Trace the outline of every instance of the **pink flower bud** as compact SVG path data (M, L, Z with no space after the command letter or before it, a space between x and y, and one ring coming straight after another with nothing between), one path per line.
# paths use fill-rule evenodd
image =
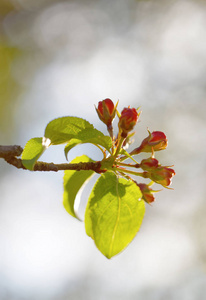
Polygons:
M130 154L132 155L137 154L141 152L148 152L164 150L167 146L168 142L166 136L163 132L159 131L153 131L151 134L149 131L149 136L143 140L140 146L132 151Z
M137 113L137 110L134 108L133 108L127 107L129 108L124 108L121 113L121 117L120 115L118 126L120 130L121 130L123 134L122 136L126 137L129 131L133 130L133 129L137 122L138 118L140 114L141 113Z
M162 166L158 166L160 167L154 168L155 169L149 171L149 175L148 177L155 182L159 184L160 184L165 187L170 185L172 181L172 177L175 175L175 171L173 169L166 167Z
M110 126L111 125L114 118L115 117L116 109L112 100L108 98L104 99L106 100L99 101L98 105L98 109L97 107L96 110L101 121L107 125L108 126Z
M154 168L157 168L159 164L159 161L156 159L152 157L146 159L143 159L141 162L139 166L144 170L147 171Z
M155 200L155 198L152 192L154 191L148 187L150 186L146 185L148 184L143 183L139 183L139 185L137 182L137 185L140 189L142 194L142 198L145 202L150 203L154 202Z

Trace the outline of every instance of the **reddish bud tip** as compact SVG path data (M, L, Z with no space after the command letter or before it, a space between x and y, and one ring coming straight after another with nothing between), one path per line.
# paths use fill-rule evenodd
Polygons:
M108 98L104 99L106 100L99 101L98 105L98 109L97 107L96 110L101 121L107 125L108 126L110 126L115 116L116 111L115 110L116 108L112 100Z
M141 161L140 166L143 170L147 171L154 168L157 168L159 164L159 161L156 159L152 157L146 159L144 159Z
M137 182L137 185L140 189L142 194L142 198L145 202L150 203L154 202L155 200L155 198L153 194L153 190L149 188L149 186L148 185L143 183L139 183L139 185Z
M103 108L103 103L105 103L106 109L107 107L109 113L110 113L111 116L114 110L114 104L112 100L108 98L107 98L104 100L99 102L98 105L98 109L103 116L104 109Z
M158 151L166 149L168 142L166 136L163 132L159 131L153 131L151 134L149 131L149 136L143 140L140 146L132 151L130 154L135 155L133 154L137 154L141 152L147 152Z
M160 184L165 187L170 185L172 181L172 177L175 175L175 171L172 169L167 167L161 166L158 167L153 170L150 170L149 174L149 178L155 182L159 184Z
M125 108L122 110L118 125L120 130L126 135L129 131L133 130L133 129L137 122L139 115L140 115L135 108L131 108L127 107L129 108Z

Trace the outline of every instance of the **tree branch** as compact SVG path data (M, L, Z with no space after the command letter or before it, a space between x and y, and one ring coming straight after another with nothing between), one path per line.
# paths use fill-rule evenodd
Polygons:
M101 169L101 163L100 161L94 162L82 162L73 164L67 163L58 164L42 162L41 161L37 161L34 166L34 170L32 171L54 171L56 172L62 170L74 170L78 171L83 170L92 170L97 173L101 173L105 171ZM12 145L10 146L0 146L0 158L2 158L8 163L19 169L26 169L22 163L21 159L16 157L16 156L20 156L23 151L23 147L16 145Z
M0 158L12 157L16 156L20 156L23 151L23 148L22 147L17 145L7 146L1 146L0 144Z

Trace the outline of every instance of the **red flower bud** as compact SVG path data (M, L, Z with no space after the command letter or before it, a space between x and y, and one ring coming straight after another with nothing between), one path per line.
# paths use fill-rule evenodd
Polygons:
M147 171L154 168L157 168L159 164L158 160L154 158L151 157L147 159L144 159L141 161L140 166L143 170Z
M148 152L164 150L167 146L168 142L166 136L163 132L159 131L153 131L151 134L149 131L149 136L143 140L140 146L132 151L130 154L132 155L137 154L141 152Z
M140 189L142 194L142 198L145 202L150 203L154 202L155 200L155 198L152 192L153 192L153 190L149 188L147 184L141 183L138 184L137 182L137 185Z
M96 110L101 121L107 125L108 126L110 126L115 116L116 111L116 107L114 105L113 101L111 99L107 98L107 99L101 101L100 100L98 104L98 108L96 108Z
M132 130L136 124L140 113L137 113L137 110L134 108L133 108L127 107L129 108L124 108L121 113L121 116L120 116L118 125L120 130L122 131L124 137L126 137L128 132Z
M162 166L158 166L160 167L155 168L152 170L150 170L148 177L155 182L159 184L160 184L165 187L165 186L169 186L171 184L172 178L175 174L175 171L173 169L166 167Z

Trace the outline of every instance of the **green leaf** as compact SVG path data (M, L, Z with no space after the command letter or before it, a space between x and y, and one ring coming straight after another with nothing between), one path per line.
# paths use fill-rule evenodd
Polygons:
M91 124L87 121L81 118L75 117L62 117L53 120L47 124L45 131L45 135L44 136L49 139L50 139L51 143L51 144L56 145L60 144L65 143L72 139L72 138L76 138L77 135L84 130L93 128L93 125Z
M45 150L47 148L46 145L43 145L42 140L44 139L40 138L31 138L26 144L22 153L21 159L22 159L23 166L32 171L35 163Z
M66 170L64 173L64 187L63 200L63 204L67 212L74 217L77 218L77 217L74 210L74 205L76 196L78 192L83 185L94 173L95 172L91 170L85 171L87 170L76 171L70 170ZM83 156L77 157L70 163L89 162L94 161L85 155L81 155Z
M145 211L145 206L144 201L140 199L142 195L137 185L133 182L122 178L118 178L113 172L105 172L97 181L91 193L85 214L85 221L86 233L93 238L98 249L108 258L110 258L120 252L133 240L141 225Z
M65 148L65 152L66 158L68 153L74 146L85 143L91 143L95 145L99 145L103 147L109 151L112 146L112 141L111 137L107 136L106 136L101 132L94 128L90 128L82 131L77 134L76 138L71 139Z

